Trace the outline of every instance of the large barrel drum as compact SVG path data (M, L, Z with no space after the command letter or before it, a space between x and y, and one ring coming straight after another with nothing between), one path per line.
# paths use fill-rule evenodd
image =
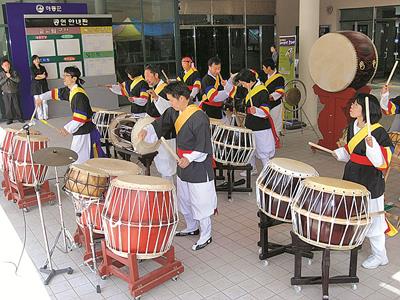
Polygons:
M322 89L329 92L338 92L344 90L350 86L356 90L366 85L374 76L377 69L378 61L378 56L376 48L370 38L362 33L353 31L340 31L342 32L329 33L322 36L315 42L310 52L309 63L309 68L311 76L315 83Z

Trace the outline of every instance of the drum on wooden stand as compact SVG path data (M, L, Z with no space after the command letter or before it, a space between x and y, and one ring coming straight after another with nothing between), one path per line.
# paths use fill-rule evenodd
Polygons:
M123 114L123 112L107 111L97 111L93 117L93 122L96 126L100 133L102 141L104 142L109 141L109 126L112 120L119 115Z
M216 128L219 126L224 124L224 121L221 119L209 118L210 123L211 137L212 137L214 133Z
M244 166L248 164L254 153L255 149L255 136L252 130L235 126L223 125L218 125L212 137L212 142L214 159L218 162L235 166Z
M340 250L349 250L357 247L361 245L369 228L371 220L368 209L368 203L370 199L370 193L364 186L351 182L343 180L323 177L311 177L301 181L300 186L291 206L293 229L294 233L302 240L312 245L319 247Z
M38 150L46 148L48 143L48 138L44 136L38 135L34 135L30 136L30 141L29 145L26 134L19 134L14 136L12 144L12 158L9 162L9 172L10 180L14 183L21 183L25 186L35 186L35 177L41 185L44 181L47 173L48 167L44 165L34 163L32 164L31 154L29 150L30 146L32 153Z
M285 222L292 222L292 217L290 209L290 205L299 187L302 180L308 177L319 176L318 172L311 166L302 162L285 158L273 158L263 169L256 181L257 191L256 189L257 202L259 209L265 214L271 218Z
M102 216L105 233L105 240L107 248L119 256L126 257L131 253L136 254L138 259L149 259L159 257L168 251L171 245L178 221L178 217L176 199L174 186L170 181L160 178L148 176L139 176L122 176L112 180L109 190L106 197L105 206Z
M310 52L309 68L311 76L314 82L322 89L329 92L338 92L350 87L356 90L366 85L374 76L376 72L378 63L378 55L375 46L369 37L360 32L350 31L339 31L341 32L328 33L319 38L314 44Z

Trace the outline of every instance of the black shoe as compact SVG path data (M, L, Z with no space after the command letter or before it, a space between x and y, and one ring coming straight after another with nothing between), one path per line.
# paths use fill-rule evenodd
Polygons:
M24 123L26 122L22 119L18 119L18 122L20 123Z
M175 233L175 236L190 236L199 235L200 233L199 229L197 229L197 230L189 232L185 232L179 231Z
M212 237L210 237L206 242L200 245L196 244L192 246L192 250L195 251L205 248L206 246L212 242Z
M6 124L9 125L13 123L13 120L7 120Z

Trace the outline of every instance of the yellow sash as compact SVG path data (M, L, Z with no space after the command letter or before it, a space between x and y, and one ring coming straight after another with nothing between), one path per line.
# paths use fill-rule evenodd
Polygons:
M183 81L186 82L189 77L196 71L197 71L196 69L192 68L183 76Z
M69 98L69 100L70 104L74 96L78 93L82 93L88 97L84 89L80 87L76 87L70 91Z
M191 116L196 112L200 110L202 110L195 104L191 104L181 113L175 122L175 127L176 133L177 135L182 127Z
M368 133L367 125L366 127L365 125L362 129L357 132L357 134L352 137L348 143L348 149L350 154L353 153L354 150L359 143L367 137ZM374 123L376 124L371 125L371 132L378 128L382 127L383 126L378 123Z
M254 87L250 90L246 96L246 97L245 101L247 105L247 103L249 100L252 106L252 102L251 98L261 91L263 90L267 90L265 86L262 84L257 85L259 86Z
M132 91L132 90L139 82L144 81L144 79L141 74L140 76L136 77L132 82L130 86L130 91Z
M159 94L167 85L164 81L163 83L158 85L155 90L154 90L157 95L159 95Z
M274 75L270 77L266 80L265 85L266 87L272 82L276 79L282 77L284 77L279 73L275 73Z

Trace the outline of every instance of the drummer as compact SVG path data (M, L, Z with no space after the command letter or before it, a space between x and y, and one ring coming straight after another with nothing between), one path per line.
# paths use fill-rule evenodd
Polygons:
M78 154L78 159L75 163L79 164L84 162L91 158L105 156L100 143L100 134L92 120L93 113L91 108L89 99L85 91L82 87L84 80L80 78L81 74L80 70L74 66L64 68L64 83L65 87L61 88L55 88L36 97L35 102L36 106L41 106L43 102L51 99L69 101L72 112L72 120L66 124L63 128L58 129L60 135L64 136L73 135L72 140L71 149Z
M201 79L199 71L194 67L194 64L192 58L188 56L186 56L182 58L181 62L182 70L178 76L177 79L179 81L183 81L188 87L191 92L190 97L195 104L198 100L198 95L200 91L201 87Z
M164 91L167 84L160 78L160 70L158 66L154 65L146 65L144 73L144 77L150 88L147 92L150 96L147 102L146 113L150 116L156 118L160 117L165 110L171 106Z
M142 70L137 66L126 66L125 71L129 79L120 84L112 85L106 85L112 93L119 95L126 96L131 103L131 112L136 116L141 117L145 116L146 110L146 106L149 95L148 93L149 87L142 75Z
M256 175L257 171L255 157L259 158L262 162L263 166L266 166L268 162L275 154L275 147L279 145L279 139L274 128L274 123L269 112L269 107L271 103L267 89L256 77L255 73L249 69L242 69L235 78L240 84L242 86L248 90L245 100L246 114L245 127L253 130L255 137L255 154L250 161L253 168L250 175ZM244 177L247 175L245 171L239 174Z
M160 77L159 69L157 66L147 65L145 68L144 74L146 81L152 89L148 90L151 98L148 101L146 109L147 114L155 118L159 118L167 108L171 107L164 90L167 85ZM154 158L155 165L158 171L163 178L173 181L173 176L176 174L177 164L174 158L167 151L163 144L161 144L158 150L158 154ZM167 142L172 149L176 148L175 132L172 133L165 137ZM151 143L156 142L158 139L156 135L152 136L148 135L145 139L146 142Z
M339 160L347 162L344 171L343 179L358 183L364 185L371 194L371 199L368 206L370 213L378 213L378 215L372 217L372 224L366 236L369 238L371 247L372 254L362 264L363 268L374 269L382 265L388 264L388 259L385 246L385 232L389 225L385 222L384 209L384 201L385 181L382 172L388 168L394 148L392 143L385 129L378 123L382 115L380 105L376 97L370 94L358 94L354 100L350 108L350 115L354 120L348 125L347 140L347 144L343 147L337 149L333 152L333 156ZM368 130L366 124L366 106L365 97L369 97L369 105L371 128L371 136L368 138Z
M179 157L177 177L177 193L179 209L186 221L186 228L175 235L179 236L192 236L200 234L200 239L191 247L194 251L202 249L212 242L211 217L214 213L217 203L217 197L214 182L214 173L212 167L212 150L209 120L203 111L190 101L190 91L184 83L180 82L169 83L166 89L167 96L173 107L166 110L162 116L139 133L139 138L143 138L150 135L164 136L172 131L177 131L177 153Z
M399 96L393 98L389 98L389 89L387 85L384 85L381 91L381 97L380 104L381 108L386 115L400 115L400 95L397 95ZM390 131L400 131L400 122L398 121L393 121Z
M223 119L224 117L222 108L225 100L228 99L235 90L231 79L227 81L222 79L221 73L221 60L217 57L213 57L208 60L208 72L203 78L201 84L202 89L201 94L201 101L200 106L206 113L210 118Z

